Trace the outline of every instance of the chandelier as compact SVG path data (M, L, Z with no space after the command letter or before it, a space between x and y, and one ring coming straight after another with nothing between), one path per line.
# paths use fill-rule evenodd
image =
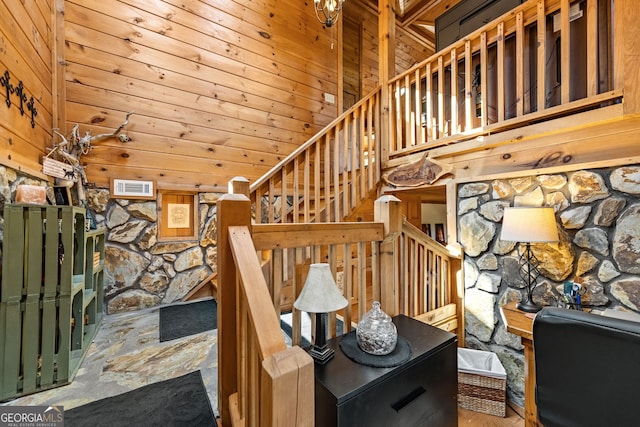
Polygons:
M337 21L339 14L343 6L345 0L314 0L315 10L316 15L320 23L330 27Z

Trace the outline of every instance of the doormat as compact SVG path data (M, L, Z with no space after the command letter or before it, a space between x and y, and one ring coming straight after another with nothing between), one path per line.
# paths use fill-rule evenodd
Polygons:
M159 313L159 328L160 342L172 340L210 330L217 329L217 304L215 300L211 299L185 304L181 304L161 307Z
M93 402L64 412L64 422L67 427L84 426L100 427L139 426L216 426L216 420L200 371L195 371L183 376L155 383L118 395Z

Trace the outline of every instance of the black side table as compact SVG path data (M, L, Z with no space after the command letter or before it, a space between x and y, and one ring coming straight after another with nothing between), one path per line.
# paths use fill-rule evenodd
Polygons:
M431 426L442 427L457 426L457 339L455 335L400 314L393 319L399 334L411 344L412 356L405 364L391 368L376 368L359 364L353 361L342 352L339 346L341 336L328 341L328 345L335 350L335 357L326 364L315 366L315 425L319 427L326 426L353 427L357 426L370 427L374 426L387 427Z

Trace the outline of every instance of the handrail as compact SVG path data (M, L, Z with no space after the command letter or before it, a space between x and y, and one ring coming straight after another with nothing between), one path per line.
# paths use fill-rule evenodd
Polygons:
M363 199L367 198L377 187L380 180L380 148L376 138L380 138L377 128L381 121L380 101L381 87L378 87L322 130L276 165L266 174L250 186L250 197L255 207L255 218L257 223L267 223L280 222L288 223L303 222L339 222L349 215Z
M440 309L450 304L461 305L457 294L455 285L457 281L456 274L460 270L462 258L460 254L455 254L417 228L404 217L402 227L402 233L399 243L401 247L400 266L400 283L402 287L399 300L401 311L408 316L415 317ZM453 331L457 326L457 322L450 322L449 326ZM456 318L455 309L451 317Z
M242 298L247 304L250 326L255 332L256 345L261 361L277 352L285 349L286 345L282 336L279 323L273 315L275 313L272 307L261 304L265 296L269 298L268 291L250 234L247 227L229 227L230 245L237 268Z
M231 424L245 426L291 426L313 426L313 402L305 398L304 394L313 383L313 363L309 355L298 347L288 349L283 337L274 307L263 302L271 299L269 295L248 227L244 226L228 227L230 245L237 271L239 285L238 312L238 347L241 357L238 363L238 390L230 399Z
M343 332L349 332L353 325L368 309L374 300L381 301L383 309L391 315L407 314L425 321L436 321L449 330L455 330L458 324L454 315L457 305L450 280L458 269L455 259L446 257L447 250L430 244L431 252L438 252L437 257L408 259L407 242L417 232L402 225L400 201L392 196L383 196L375 202L374 222L341 223L251 224L251 203L245 195L229 194L220 198L218 206L219 328L219 364L225 368L219 371L219 396L221 408L227 403L228 411L221 410L223 421L235 426L272 425L276 426L311 425L313 418L313 364L307 354L299 348L301 333L300 311L293 310L292 339L293 347L286 348L279 322L280 292L287 278L295 296L302 288L309 263L327 262L344 296L351 303L339 313L343 322ZM401 277L400 271L419 272L430 279L419 282ZM439 296L428 304L410 304L419 293ZM329 334L334 337L337 333L336 312L329 316ZM257 251L270 251L267 268L263 269ZM351 311L357 305L357 315Z
M381 300L380 283L376 273L367 281L367 270L373 270L378 263L379 244L384 238L384 224L380 222L346 222L338 223L257 224L253 226L254 243L257 250L273 251L273 256L269 259L271 275L269 289L277 311L279 312L283 284L287 281L293 295L297 295L302 290L309 263L328 262L335 277L340 276L341 289L345 297L351 304L340 313L344 323L344 332L350 332L352 323L362 316L367 306L358 302L363 301ZM300 345L301 318L298 311L293 309L293 345ZM330 316L329 333L333 337L336 333L335 315ZM298 263L299 267L296 275L288 259L302 259L306 260ZM351 306L357 306L358 313L352 313Z
M579 1L559 0L530 0L435 54L389 81L390 128L389 155L394 157L453 143L577 112L601 107L620 101L623 95L621 84L603 64L613 63L613 8L601 16L597 0L587 0L585 9L581 10Z
M254 192L256 188L264 184L268 179L272 177L293 159L309 148L315 143L324 135L341 123L344 122L346 116L352 114L367 104L371 98L375 97L380 91L382 87L378 86L345 112L328 124L321 130L302 145L300 146L277 164L261 177L250 185L250 192Z

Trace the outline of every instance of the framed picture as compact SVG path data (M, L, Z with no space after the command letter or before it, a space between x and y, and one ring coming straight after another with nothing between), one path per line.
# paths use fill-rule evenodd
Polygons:
M444 224L440 223L436 223L438 224L435 224L435 240L440 243L444 245L446 245L446 237L445 233Z
M70 188L65 186L55 186L53 190L54 191L55 203L57 205L68 205L66 206L72 205L72 200L71 195Z
M427 236L431 237L431 224L422 224L422 230Z
M161 190L158 193L158 224L159 228L158 241L167 241L196 240L198 237L198 220L197 197L197 193Z

